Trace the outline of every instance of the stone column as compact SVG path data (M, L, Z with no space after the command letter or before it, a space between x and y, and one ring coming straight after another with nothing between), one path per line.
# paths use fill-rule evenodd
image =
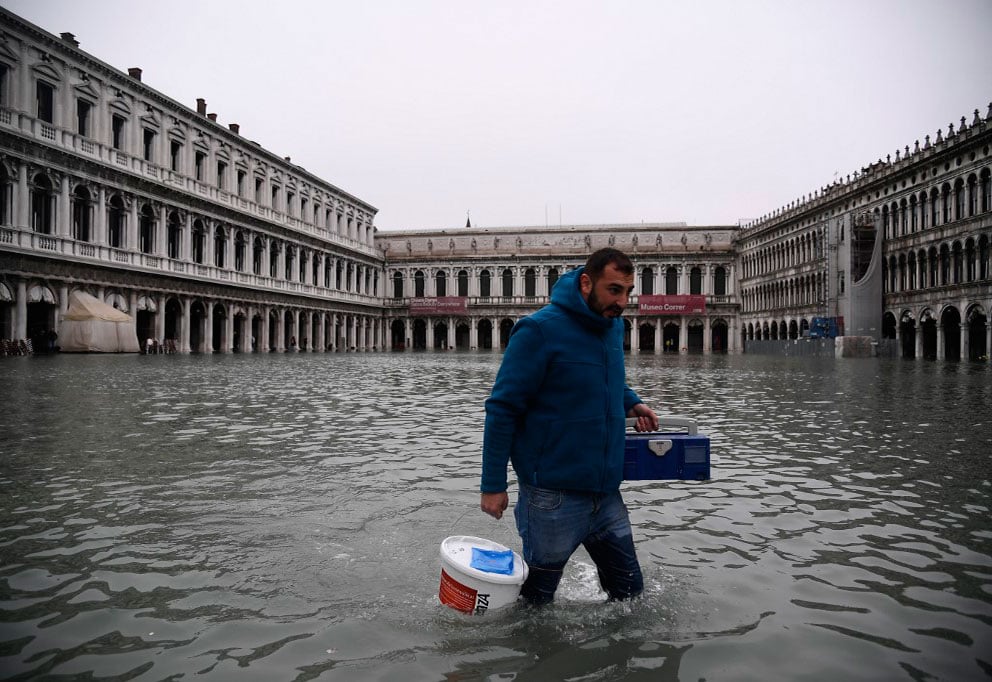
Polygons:
M139 251L138 230L139 225L138 216L138 202L137 197L132 197L125 228L126 236L124 247L127 251L135 252Z
M456 319L449 316L448 320L447 337L447 349L454 349L456 346L456 325L455 327Z
M179 351L182 353L191 353L190 343L191 301L189 297L184 297L181 299L182 313L182 319L180 333Z
M936 326L937 332L937 360L942 361L946 359L945 336L943 325L938 323Z
M469 349L476 349L479 347L478 338L478 318L472 317L469 321L470 328Z
M17 283L17 289L14 326L14 339L21 340L27 338L27 288L25 279L20 279Z
M636 315L630 319L631 323L630 349L632 353L639 353L640 349L639 326L640 322L638 317Z
M60 180L60 189L57 208L57 224L53 234L62 238L69 238L71 235L71 204L69 186L69 179L67 175L63 175Z
M408 317L404 319L404 351L410 351L412 347L412 342L413 324L411 319Z
M281 352L285 351L285 334L284 330L285 326L285 319L286 311L283 309L279 309L276 314L275 346L274 349L277 352Z
M712 320L708 315L704 317L704 324L703 353L708 356L712 351Z
M17 195L14 199L13 206L17 208L17 216L15 227L28 230L32 228L30 221L30 217L31 197L28 185L27 166L22 162L18 167L18 172ZM27 73L28 69L25 68L21 70ZM23 334L17 338L26 338Z
M315 346L314 351L322 353L326 351L327 342L326 341L326 314L323 310L318 313L318 342L319 348Z
M655 318L655 327L654 334L655 338L654 349L654 354L659 354L663 352L662 339L662 318Z
M203 352L206 354L213 354L213 317L214 301L207 301L205 305L205 315L204 344Z
M687 343L688 335L688 321L684 316L680 317L679 338L679 347L678 352L680 353L687 352L688 342Z
M155 240L154 253L164 257L168 255L167 241L168 223L168 215L167 208L164 204L160 210L160 219L155 231Z
M923 358L923 330L922 323L918 323L916 326L915 335L915 341L914 358L918 360Z
M229 302L226 306L226 314L224 339L221 348L221 352L226 353L230 353L234 351L234 315L233 302Z
M97 208L93 223L94 229L93 240L96 245L101 246L106 246L107 242L107 227L106 204L106 189L101 184L98 188Z
M969 360L970 349L969 326L967 322L960 322L960 359L963 363Z
M157 308L155 320L156 328L156 338L162 341L164 341L166 337L166 318L165 320L166 299L164 295L160 294L157 298L156 302Z

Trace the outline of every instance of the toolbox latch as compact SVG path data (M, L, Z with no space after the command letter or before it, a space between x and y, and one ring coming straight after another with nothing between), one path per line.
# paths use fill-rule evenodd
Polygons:
M672 440L652 439L647 442L648 447L656 456L661 457L670 451L673 446Z

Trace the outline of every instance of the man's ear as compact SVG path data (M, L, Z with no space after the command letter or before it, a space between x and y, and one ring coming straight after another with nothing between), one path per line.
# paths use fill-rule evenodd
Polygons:
M585 273L580 274L580 291L585 298L590 294L593 289L593 282L590 276Z

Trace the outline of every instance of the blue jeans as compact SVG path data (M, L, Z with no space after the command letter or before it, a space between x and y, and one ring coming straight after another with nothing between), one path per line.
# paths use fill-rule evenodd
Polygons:
M635 551L628 513L619 491L603 494L539 488L521 483L515 514L518 531L522 539L523 557L530 569L520 595L531 604L539 605L552 602L566 563L580 544L585 547L597 568L601 585L612 600L629 599L643 592L643 579Z

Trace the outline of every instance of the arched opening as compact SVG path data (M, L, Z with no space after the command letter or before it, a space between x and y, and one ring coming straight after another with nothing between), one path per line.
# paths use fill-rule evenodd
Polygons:
M460 322L456 325L455 332L455 347L458 349L468 349L470 346L470 328L467 322Z
M791 320L788 324L788 338L794 340L799 338L799 329L798 324L795 320Z
M205 331L205 326L206 312L205 307L201 301L194 301L190 306L190 351L194 353L204 353L203 342Z
M180 347L180 342L182 335L182 305L176 298L170 298L165 305L165 332L166 338L172 342L168 347L177 350L182 350Z
M418 270L414 275L414 279L415 297L422 298L425 296L425 276L423 272Z
M243 311L239 311L234 314L233 323L233 329L232 348L234 352L250 352L250 342L246 344L246 323L247 317Z
M227 239L226 232L223 226L218 225L215 229L214 234L214 265L219 268L224 268L226 265L226 257ZM288 271L288 263L287 268Z
M502 272L502 297L513 297L513 273L511 269L507 268Z
M927 309L921 314L919 327L919 331L922 335L922 358L934 361L937 357L937 321L931 310Z
M726 353L729 349L729 328L725 320L719 319L712 322L711 329L711 349L713 353Z
M125 208L122 198L118 195L113 195L108 202L107 215L107 236L109 247L120 249L125 248L125 243L124 238L126 233L125 226Z
M157 338L155 325L156 317L155 303L143 296L139 300L134 316L138 341L142 351L147 352L164 352L165 340ZM148 343L149 339L153 343Z
M49 235L54 233L55 227L54 221L55 215L55 207L54 203L56 199L52 181L44 173L39 173L34 176L30 189L31 199L31 229L37 233Z
M677 268L674 266L670 266L666 269L665 278L665 291L666 295L678 295L678 277Z
M483 319L478 322L478 328L477 332L478 336L478 345L480 349L492 350L493 346L493 323L488 319Z
M434 322L433 329L433 347L436 349L448 349L448 326L446 322L442 321Z
M460 270L457 274L457 295L460 297L467 297L469 288L469 278L467 270Z
M882 339L896 339L897 335L897 322L894 314L890 312L886 312L883 314L882 325Z
M213 308L212 319L212 346L207 352L219 352L226 347L225 341L226 323L227 317L229 313L223 304L215 304Z
M41 353L54 352L57 344L56 315L58 308L57 300L51 289L47 286L39 284L28 288L26 331L32 353Z
M254 353L259 352L260 348L259 340L261 339L263 327L262 325L263 321L262 316L256 313L252 318L250 332L251 336L249 340L249 351Z
M662 332L663 334L663 353L679 353L680 350L679 345L680 327L678 323L674 322L669 322L664 324Z
M92 198L88 189L84 185L76 186L72 199L72 228L73 238L78 241L85 242L90 242L92 239L91 229L92 217Z
M632 327L629 319L622 318L623 326L624 324L623 342L622 346L624 351L629 351L631 347Z
M638 334L639 350L646 352L651 352L655 351L655 325L648 323L644 323L639 326Z
M206 232L203 221L198 219L194 221L192 230L191 251L191 255L194 263L203 265L205 256Z
M171 211L168 217L167 234L167 254L170 259L178 260L181 256L181 247L182 227L180 217L176 211Z
M270 311L269 317L267 346L270 352L276 351L278 346L279 315L277 311Z
M298 351L298 344L296 324L296 317L293 311L287 310L283 317L283 346L287 352L294 352Z
M966 317L968 329L968 360L986 361L989 357L990 349L986 347L988 318L982 307L978 305L974 305L968 309Z
M525 271L524 280L524 295L529 298L536 296L536 273L533 268L529 268Z
M142 208L139 215L139 250L145 254L151 254L155 252L156 225L155 212L151 205L145 204Z
M483 270L480 274L480 297L487 298L491 296L491 281L492 277L490 272L487 270Z
M654 291L654 270L650 267L644 267L641 272L640 290L640 294L647 295L653 295Z
M702 320L694 319L688 322L687 335L687 349L689 353L699 354L703 352L704 346L704 339L705 329Z
M405 331L405 323L401 320L394 320L390 326L390 348L396 351L400 351L404 350L406 346Z
M447 275L443 270L439 270L435 275L435 292L436 296L441 297L447 296Z
M550 293L553 289L559 278L559 272L557 268L553 267L548 270L548 292Z
M909 311L903 311L900 317L899 326L899 336L901 340L901 354L903 358L912 359L916 357L916 336L917 332L915 316Z
M702 270L698 267L693 267L690 271L690 295L698 295L702 294Z
M961 361L961 315L957 308L950 306L943 310L940 321L944 338L944 359L950 361Z
M499 331L499 337L500 348L505 349L508 343L511 330L514 324L513 320L506 318L500 322Z
M719 296L725 296L727 292L726 282L727 283L726 269L719 265L714 271L714 295Z
M413 325L413 349L418 350L424 350L427 346L427 322L423 319L415 319Z

